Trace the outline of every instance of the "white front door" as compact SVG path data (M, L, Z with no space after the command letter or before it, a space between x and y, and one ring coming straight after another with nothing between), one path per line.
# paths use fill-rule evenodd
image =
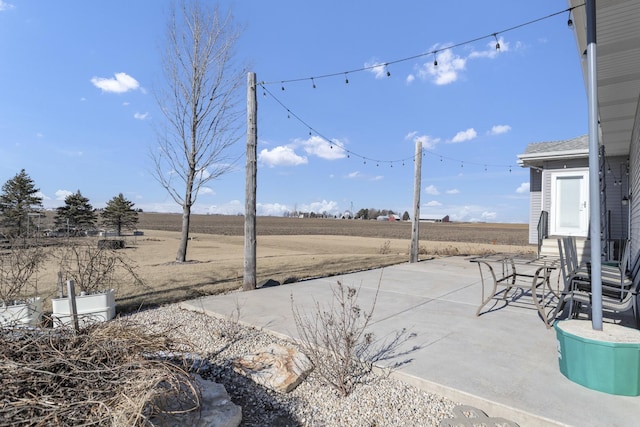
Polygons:
M582 236L586 237L588 233L589 217L589 204L588 197L589 193L588 170L569 170L571 171L552 172L551 179L551 206L550 231L552 235Z

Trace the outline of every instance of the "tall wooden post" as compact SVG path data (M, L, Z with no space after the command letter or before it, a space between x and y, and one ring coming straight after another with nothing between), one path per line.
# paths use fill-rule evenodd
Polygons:
M244 291L256 289L256 200L257 176L257 99L256 76L255 72L249 72L247 83L247 131L246 164L245 205L244 244L244 268L243 289Z
M416 141L415 154L414 158L415 162L414 183L414 208L412 224L412 232L410 250L410 262L414 263L418 262L419 242L419 229L420 207L421 181L422 155L422 141Z

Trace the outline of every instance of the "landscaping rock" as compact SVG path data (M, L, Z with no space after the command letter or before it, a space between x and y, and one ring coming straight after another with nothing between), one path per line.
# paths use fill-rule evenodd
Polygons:
M256 287L257 289L264 288L272 287L276 286L280 286L281 284L280 282L272 279L268 279L258 283Z
M255 353L236 358L233 362L234 370L238 373L251 379L258 384L276 391L285 393L291 391L300 384L313 368L311 361L302 353L294 348L281 346L276 344L272 344L265 348Z
M173 418L169 421L165 419L152 419L151 421L160 425L171 427L193 426L196 427L238 427L242 420L242 411L241 407L232 403L224 385L203 379L200 375L195 375L196 381L201 390L202 396L201 409L193 412L189 412Z

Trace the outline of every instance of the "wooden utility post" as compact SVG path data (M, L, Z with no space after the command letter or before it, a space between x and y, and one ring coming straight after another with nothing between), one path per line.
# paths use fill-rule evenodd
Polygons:
M415 162L414 189L414 209L412 225L412 233L410 249L410 263L414 263L418 262L419 242L419 229L420 207L421 181L422 153L422 145L421 141L416 141L415 154L414 158Z
M244 291L256 289L256 202L257 176L257 101L256 74L249 71L247 81L247 131L246 164L245 205L244 244L244 270L243 289Z

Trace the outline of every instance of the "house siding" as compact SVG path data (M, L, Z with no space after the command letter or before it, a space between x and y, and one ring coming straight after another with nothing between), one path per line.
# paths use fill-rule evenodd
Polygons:
M608 216L609 239L614 240L625 239L628 235L628 206L623 206L622 201L623 197L628 195L629 187L629 177L627 169L628 161L627 157L607 157L607 171L605 174L606 192L606 204Z
M637 260L640 248L640 183L640 107L637 107L633 131L630 146L630 173L629 177L630 183L631 207L630 230L631 228L631 260Z
M537 227L542 209L542 173L536 169L530 168L530 207L529 216L530 220L529 229L529 244L538 244L538 236Z
M551 218L551 195L552 177L553 173L569 169L588 168L588 158L584 158L582 159L573 159L549 161L544 163L544 169L542 179L542 210L547 210L550 214L550 220Z

